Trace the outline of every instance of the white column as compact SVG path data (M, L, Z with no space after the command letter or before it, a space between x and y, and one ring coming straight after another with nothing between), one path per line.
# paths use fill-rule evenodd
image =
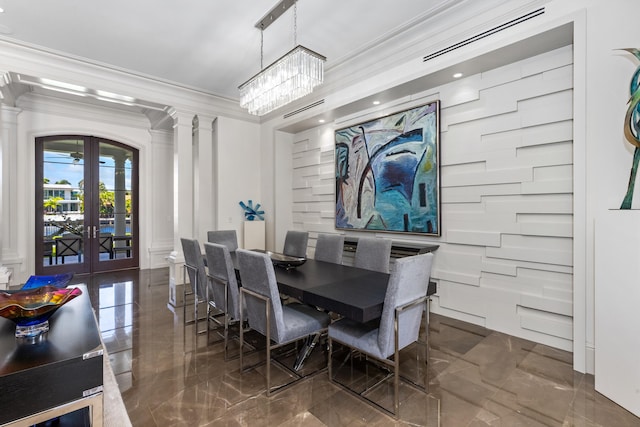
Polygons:
M128 157L124 154L118 154L114 156L114 170L115 174L114 181L114 188L115 192L114 199L114 235L118 236L122 236L126 235L126 197L125 168L125 162ZM122 241L119 241L115 244L124 246L126 242Z
M16 159L17 153L17 117L21 110L2 104L0 108L0 229L0 289L6 289L9 285L12 271L7 262L9 252L17 253L17 228L14 221L17 208L15 198L18 194L12 194L16 187L17 171Z
M640 250L640 210L608 210L601 213L595 224L595 389L602 394L634 414L640 417L640 335L637 328L640 323L640 288L639 284L640 268L637 257Z
M200 243L206 242L207 236L207 231L215 230L216 219L215 194L215 172L217 168L214 162L214 156L212 130L212 125L214 117L198 114L198 125L195 131L195 141L197 145L198 157L197 155L198 166L196 202L195 229L195 233Z
M178 112L173 115L174 121L173 164L173 208L174 250L168 258L170 270L170 286L169 303L174 306L181 306L183 302L183 280L184 258L180 240L181 236L190 238L194 237L193 216L194 197L192 168L193 164L193 114Z

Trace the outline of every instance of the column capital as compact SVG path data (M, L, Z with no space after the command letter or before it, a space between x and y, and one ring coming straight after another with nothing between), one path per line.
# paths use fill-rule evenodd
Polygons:
M193 121L196 114L174 110L170 114L174 121L173 128L185 126L193 127Z
M217 119L217 116L214 116L202 114L198 113L200 114L197 114L197 128L200 130L210 130L213 128L212 123L213 125L213 121Z
M0 120L5 123L17 124L17 117L20 112L22 112L22 109L4 104L0 104Z

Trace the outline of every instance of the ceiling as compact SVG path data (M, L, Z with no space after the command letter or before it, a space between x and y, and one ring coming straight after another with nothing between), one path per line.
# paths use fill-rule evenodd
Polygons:
M278 1L237 0L227 1L110 0L101 2L76 0L0 0L0 39L11 41L145 76L159 79L227 98L238 99L238 86L260 70L260 30L254 26ZM300 0L297 6L297 42L327 57L326 69L330 70L355 54L372 47L389 37L450 8L459 7L471 0L397 0L392 3L368 0ZM264 31L264 66L268 65L294 47L294 7L290 9Z
M218 0L185 0L179 3L166 0L114 0L106 2L94 2L79 0L0 0L0 39L72 58L197 90L238 102L238 87L260 70L260 30L255 27L280 0L236 0L225 2ZM297 0L297 43L326 56L327 81L316 93L316 101L340 86L356 83L360 77L379 69L394 58L420 57L434 52L422 48L415 40L454 28L461 34L487 34L492 26L511 28L515 16L535 15L548 0L419 0L397 0L393 3L381 0ZM323 107L299 116L294 115L313 106L306 97L289 105L284 118L290 117L281 130L294 133L371 108L373 101L384 104L453 81L454 71L470 76L570 44L573 39L573 25L565 24L494 49L383 90L330 108ZM82 88L82 102L117 108L146 115L154 129L170 129L169 106L132 98L126 102L119 101L123 94L106 100L92 88ZM294 47L294 8L290 8L263 31L265 67ZM78 94L66 94L58 89L53 91L39 77L11 72L5 76L6 85L0 85L0 99L10 103L29 92L44 95L78 100ZM472 19L485 13L494 17L493 23L478 21ZM380 58L379 52L391 55ZM446 43L462 42L460 38ZM278 109L270 115L281 114Z

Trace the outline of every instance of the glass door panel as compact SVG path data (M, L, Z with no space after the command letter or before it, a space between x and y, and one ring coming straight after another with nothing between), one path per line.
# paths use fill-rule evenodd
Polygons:
M109 141L101 140L98 144L99 150L98 155L99 159L98 174L99 214L98 236L99 244L96 270L112 269L111 264L119 264L119 268L125 268L138 258L135 241L137 240L137 227L135 221L136 216L134 211L137 206L134 195L135 185L134 163L137 152L125 146Z
M40 212L37 217L40 223L36 251L39 266L50 270L86 272L86 236L83 188L85 180L85 146L83 138L59 137L43 139L38 153L41 161L40 175L37 184L37 207Z

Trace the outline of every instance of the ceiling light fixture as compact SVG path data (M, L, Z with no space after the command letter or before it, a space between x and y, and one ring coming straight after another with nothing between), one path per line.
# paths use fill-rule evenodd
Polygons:
M380 103L381 102L376 100L371 103L374 105L379 105Z
M73 161L72 159L73 164L79 164L80 160L83 159L83 153L79 151L79 144L76 140L76 151L70 153L70 157L72 157Z
M463 74L459 72L454 74L453 73L453 77L457 79L458 78L462 77L463 75Z
M323 83L325 57L307 48L297 44L297 0L282 0L255 25L261 32L261 71L246 82L239 86L240 96L240 106L248 109L249 114L260 115L266 114L312 92L315 87ZM293 5L294 7L294 48L283 56L267 67L263 69L263 31L280 16Z

